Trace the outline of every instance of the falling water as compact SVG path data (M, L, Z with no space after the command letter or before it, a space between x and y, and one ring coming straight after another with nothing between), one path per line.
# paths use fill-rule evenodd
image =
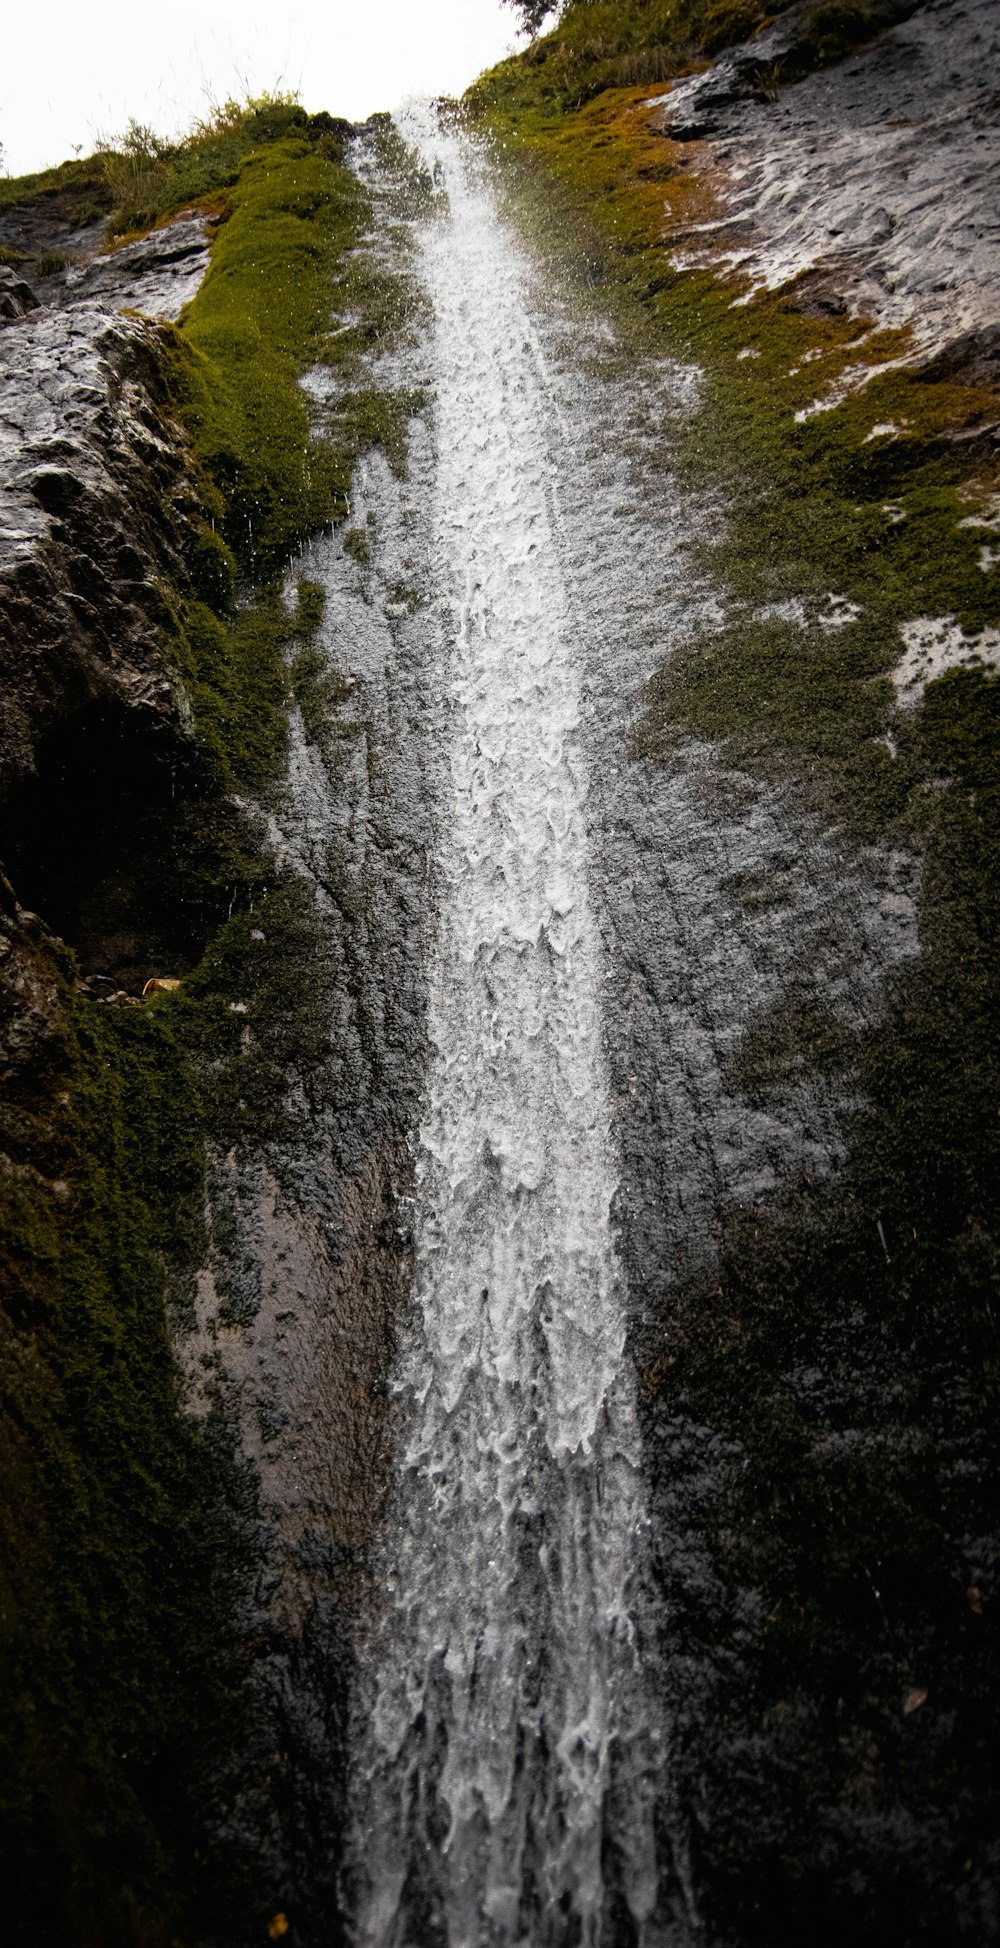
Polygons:
M579 741L580 700L574 618L560 562L560 521L551 451L554 409L526 304L527 271L460 136L413 110L402 129L447 191L448 209L421 229L422 274L435 311L432 341L437 454L434 523L440 573L451 598L441 660L445 737L438 933L430 994L431 1067L418 1163L416 1304L396 1376L401 1401L399 1479L384 1549L386 1603L362 1758L356 1842L358 1948L542 1948L661 1941L652 1806L660 1736L643 1687L634 1618L644 1522L633 1392L610 1214L616 1179L600 1027L601 951L587 892L586 768Z

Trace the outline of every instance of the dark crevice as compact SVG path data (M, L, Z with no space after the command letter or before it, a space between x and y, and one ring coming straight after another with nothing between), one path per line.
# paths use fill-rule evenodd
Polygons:
M0 813L0 853L19 900L75 950L82 974L109 977L120 987L135 990L153 975L171 974L190 965L203 943L178 894L174 839L178 792L191 764L158 717L111 700L89 702L53 730L38 749L35 774L19 784Z

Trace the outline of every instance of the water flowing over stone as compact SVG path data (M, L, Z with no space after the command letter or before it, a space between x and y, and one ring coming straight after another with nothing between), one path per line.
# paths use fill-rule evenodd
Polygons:
M432 1056L417 1172L417 1290L396 1376L401 1399L399 1485L385 1545L386 1612L380 1627L356 1841L357 1941L366 1948L608 1942L660 1940L651 1792L662 1741L643 1687L634 1613L645 1522L623 1301L610 1221L616 1180L598 1009L602 954L587 889L586 772L580 748L576 625L560 558L560 519L548 443L555 408L525 302L523 266L459 137L416 109L402 127L447 192L448 210L423 226L421 269L436 314L432 348L438 458L434 518L443 613L439 644L446 773L441 787L438 934L429 1000Z

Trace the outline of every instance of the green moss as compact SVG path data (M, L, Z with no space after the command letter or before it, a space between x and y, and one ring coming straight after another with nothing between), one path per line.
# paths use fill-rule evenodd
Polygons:
M292 691L301 712L304 730L308 741L321 749L325 748L331 736L336 734L336 714L338 706L351 694L351 684L337 673L331 671L319 651L314 648L305 648L295 657L290 668Z
M319 1086L331 1054L331 988L335 977L329 940L322 935L311 890L280 872L270 887L262 890L214 934L202 959L178 998L168 998L186 1045L205 1068L204 1114L210 1139L221 1153L235 1149L259 1152L296 1136L295 1116L288 1106L288 1078L293 1074L307 1090Z
M355 249L361 227L371 216L356 180L320 140L279 138L243 160L229 198L227 219L214 238L209 274L169 340L168 366L174 406L188 431L207 518L191 553L190 568L200 601L175 601L173 661L193 713L196 743L217 790L264 793L279 771L287 741L288 646L312 634L322 610L322 591L300 581L297 612L288 615L277 584L284 562L311 533L346 515L351 476L359 452L381 444L394 471L405 471L408 420L423 404L418 393L378 390L362 382L367 351L404 330L411 316L403 274L382 281L363 267L370 261ZM299 378L317 360L336 365L340 381L335 408L314 428ZM305 704L308 657L294 663L297 700L316 718L319 692L314 682ZM351 304L353 321L347 333L333 327L332 306ZM233 613L234 591L241 573L252 589ZM215 820L221 831L229 824L220 807ZM234 883L246 883L246 873L234 870Z
M728 882L727 890L738 905L748 912L765 912L775 908L794 904L795 896L788 868L777 865L773 868L757 871L749 870L736 875Z
M0 210L40 199L67 201L71 204L84 200L94 205L102 214L110 208L111 200L104 173L102 155L96 154L87 158L72 159L52 168L18 177L0 177Z
M194 715L195 733L202 758L219 791L250 791L261 798L279 773L287 746L288 675L285 654L288 644L315 631L322 612L322 591L313 584L300 584L300 602L289 612L278 590L269 591L224 621L205 604L191 601L177 610L174 658Z
M408 449L408 422L423 409L425 395L418 390L406 389L390 390L358 387L348 395L339 408L336 422L352 453L358 453L375 446L381 447L394 474L400 478L405 477Z
M351 528L344 531L342 539L345 552L360 566L368 566L371 559L370 537L364 528Z
M728 1069L729 1078L754 1103L763 1103L772 1094L816 1075L843 1071L852 1056L852 1038L838 1017L807 990L792 991L784 995L778 1005L750 1024Z
M650 686L648 708L637 726L632 745L637 755L664 760L689 736L723 743L735 763L792 786L801 805L848 824L857 838L870 842L901 816L920 775L912 741L893 710L893 691L884 674L904 651L893 624L863 620L833 630L814 623L750 620L692 641L658 671ZM885 740L890 724L895 732L892 753Z
M280 561L299 540L345 512L353 454L347 448L315 440L300 376L320 352L329 327L332 285L342 258L355 242L359 217L359 195L350 174L302 140L284 140L254 154L244 162L230 196L231 210L214 243L209 273L177 329L172 370L175 401L191 437L208 504L221 507L224 536L242 562L263 567Z
M60 1033L49 1049L46 1075L33 1074L32 1111L54 1116L47 1164L65 1175L45 1182L16 1171L4 1183L3 1335L5 1479L18 1498L5 1504L0 1600L4 1655L2 1818L7 1939L133 1939L138 1915L181 1917L178 1889L202 1919L246 1912L245 1862L220 1857L206 1878L205 1806L239 1749L253 1745L247 1650L236 1629L234 1599L252 1569L253 1487L236 1462L233 1440L219 1411L199 1421L183 1415L166 1322L167 1284L192 1271L203 1245L203 1141L195 1074L161 1010L96 1010L77 999L49 953L38 949L39 971L61 986ZM10 1147L12 1105L3 1135Z
M706 9L701 34L701 47L707 55L712 56L724 48L748 39L763 23L766 16L755 0L716 0Z
M225 190L237 180L243 161L255 150L292 136L308 137L325 160L342 161L342 144L337 135L348 127L323 114L310 117L292 95L278 93L218 104L180 143L166 143L150 129L131 120L123 135L97 158L114 206L107 225L110 240L144 232L182 210L193 207L226 208Z
M0 1422L7 1482L17 1492L0 1521L0 1620L6 1673L0 1717L6 1940L134 1939L138 1924L240 1943L275 1904L274 1891L240 1841L208 1834L219 1799L253 1795L272 1740L252 1699L253 1662L264 1646L245 1640L238 1610L259 1563L253 1479L237 1460L236 1436L220 1403L202 1419L184 1413L166 1322L171 1311L183 1319L194 1272L206 1260L206 1149L242 1157L296 1137L287 1101L290 1072L312 1087L330 1060L332 966L308 888L275 874L271 884L216 928L206 952L179 989L134 1008L95 1006L72 993L72 959L43 945L37 955L40 977L58 984L58 1037L29 1079L32 1114L52 1117L43 1193L36 1176L15 1174L3 1183L3 1326L0 1363L11 1410ZM8 1105L3 1136L11 1148L17 1105Z
M404 331L418 311L413 282L399 273L379 273L355 244L370 214L356 179L316 143L289 137L247 156L227 197L227 217L214 239L209 273L173 336L170 368L175 406L189 431L205 502L238 560L257 575L270 575L305 536L346 515L351 474L359 452L380 444L397 474L406 468L406 422L422 405L420 394L375 389L363 382L362 362L370 347ZM299 381L311 363L334 365L341 381L336 407L317 428ZM333 328L333 307L350 312L348 329Z
M961 525L995 493L991 393L891 366L909 342L833 312L811 278L746 303L738 280L670 266L671 231L713 213L712 188L651 121L639 89L612 88L615 55L583 44L584 23L610 41L644 18L649 38L671 39L652 9L570 8L544 46L503 65L471 91L469 112L506 154L513 206L581 303L612 313L624 357L695 359L704 373L700 406L668 456L685 489L729 510L696 563L728 597L726 626L683 643L651 681L634 753L671 765L688 737L704 738L854 842L894 842L922 851L921 954L891 977L877 1030L857 1035L808 988L795 988L748 1031L729 1065L728 1085L765 1111L784 1090L826 1074L849 1099L843 1162L823 1183L803 1177L744 1209L719 1208L721 1252L710 1273L661 1307L644 1376L650 1467L675 1466L660 1429L686 1419L718 1467L716 1498L696 1518L715 1561L706 1596L677 1576L673 1532L664 1546L672 1631L682 1634L712 1696L701 1712L689 1796L706 1814L695 1830L695 1869L712 1937L749 1943L973 1939L994 1885L996 1648L989 1620L1000 1455L997 1446L1000 1123L1000 682L964 671L929 685L923 710L901 719L887 675L902 652L901 623L952 614L972 633L1000 620L1000 577L979 567L981 532ZM809 21L812 64L834 58L867 27L859 9L821 9ZM791 896L789 879L762 874L728 889L743 906ZM772 613L793 600L801 622Z
M805 58L799 59L799 70L803 72L841 60L874 31L871 9L866 0L822 0L822 4L815 7L806 15L803 34Z
M133 1006L103 1006L75 992L72 956L44 941L35 956L52 1032L21 1078L4 1125L5 1273L0 1359L15 1413L2 1421L11 1491L0 1558L0 1618L7 1649L4 1709L5 1929L11 1941L208 1939L242 1943L280 1903L260 1865L218 1834L217 1810L265 1795L274 1739L254 1703L254 1660L267 1646L245 1641L239 1615L260 1558L252 1489L221 1403L200 1420L184 1412L167 1319L189 1320L194 1271L206 1257L207 1155L277 1158L302 1136L289 1108L289 1077L309 1091L329 1072L336 967L310 891L274 864L257 811L282 777L293 698L311 740L330 742L344 692L310 645L324 610L321 586L300 579L292 606L282 591L288 559L310 534L343 516L356 453L379 439L402 469L409 395L382 397L367 387L323 426L313 426L299 377L328 351L331 319L366 209L329 120L293 114L272 128L217 130L200 152L166 160L156 193L158 216L224 177L229 189L205 284L177 327L164 332L171 407L188 432L203 518L192 528L185 587L161 590L167 661L178 703L156 758L170 749L171 798L140 887L145 914L174 949L181 988ZM407 307L372 281L377 315L336 358L346 388L370 345L398 328Z
M322 585L308 578L299 578L296 587L297 607L294 619L295 633L304 636L310 636L319 628L325 609L325 591Z

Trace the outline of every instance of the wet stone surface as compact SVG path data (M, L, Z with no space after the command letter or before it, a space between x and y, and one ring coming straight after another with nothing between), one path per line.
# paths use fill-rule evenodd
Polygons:
M147 319L170 318L196 289L207 259L202 220L186 219L74 273L56 303L45 303L0 328L0 664L7 703L0 740L0 792L31 768L36 747L64 711L101 695L156 714L173 711L171 687L163 667L161 581L175 578L186 531L198 512L176 428L166 416L156 325ZM121 316L126 305L145 316Z
M974 378L996 380L1000 297L1000 228L995 187L1000 155L997 79L1000 69L1000 21L991 0L930 0L930 5L885 7L886 30L836 66L783 84L780 70L796 37L785 16L746 45L725 54L704 74L676 84L663 99L663 132L677 136L698 127L702 169L717 170L718 215L675 240L678 265L705 263L741 272L753 288L776 288L805 271L824 273L829 302L885 326L909 325L922 357L968 338L963 358L956 351L951 363ZM774 100L763 99L759 75L774 69Z

